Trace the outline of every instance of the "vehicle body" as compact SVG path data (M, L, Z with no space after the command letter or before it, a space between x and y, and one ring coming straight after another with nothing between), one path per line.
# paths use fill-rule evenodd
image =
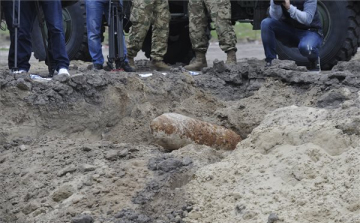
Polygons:
M322 69L330 69L339 61L348 61L355 54L360 43L360 2L354 1L322 1L318 0L318 8L323 25L324 33L324 41L320 53ZM194 55L191 46L189 37L187 1L175 1L169 0L170 10L172 17L170 24L170 31L168 52L165 56L165 61L172 64L177 62L188 63ZM67 49L70 59L74 59L90 61L90 58L87 47L85 2L81 0L73 4L66 6L63 10L64 26ZM260 29L260 25L262 20L267 17L267 11L269 7L269 1L258 1L232 0L232 23L239 22L247 22L252 23L254 29ZM300 65L306 65L307 59L300 54L296 48L288 48L278 42L277 52L280 59L287 59L294 60ZM34 26L33 41L34 51L37 58L44 59L45 55L38 26ZM129 21L131 1L124 0L125 17L124 24L127 31L131 25ZM150 56L151 39L150 30L147 37L144 42L143 47L146 56ZM209 32L211 22L209 17Z

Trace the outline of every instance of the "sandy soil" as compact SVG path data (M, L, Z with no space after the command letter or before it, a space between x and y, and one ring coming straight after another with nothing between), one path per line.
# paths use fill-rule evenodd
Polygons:
M220 61L215 61L213 67L204 69L202 74L193 76L177 67L165 75L154 71L152 77L142 78L136 73L87 71L88 62L72 61L71 77L57 76L50 81L31 79L28 74L14 75L9 73L4 66L0 70L0 222L90 222L149 223L186 222L190 223L237 222L271 223L276 222L360 222L359 160L360 120L359 75L360 61L342 62L331 71L319 73L311 73L289 61L277 61L271 69L265 69L263 60L246 59L233 66L226 66ZM192 143L172 152L156 144L149 127L151 120L166 112L177 113L229 128L239 134L244 139L233 152ZM32 68L34 73L46 74L46 66L36 65ZM138 61L138 65L143 65L143 61Z

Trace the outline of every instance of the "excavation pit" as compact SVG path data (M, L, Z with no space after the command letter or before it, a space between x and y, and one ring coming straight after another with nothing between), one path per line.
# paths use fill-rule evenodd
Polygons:
M359 84L357 71L360 67L357 61L341 63L332 70L319 74L307 72L290 61L278 61L272 68L264 69L262 60L250 59L223 69L216 67L206 69L199 76L192 76L178 68L165 75L154 71L151 77L143 78L136 74L87 71L84 63L78 62L71 77L57 77L50 81L35 80L24 74L14 75L2 69L0 73L0 170L1 191L0 222L63 222L86 215L99 222L170 222L180 220L184 222L266 222L270 213L275 213L285 222L292 222L306 215L314 222L325 222L345 219L357 219L358 215L355 196L358 180L350 181L357 173L359 132ZM165 152L163 148L155 143L150 130L150 122L163 113L177 113L231 129L244 139L233 152L217 149L203 145L191 144L171 152ZM339 207L330 201L339 198L342 192L341 202L346 208L342 213L324 214ZM313 211L316 198L323 199L321 209ZM327 194L317 194L314 183L324 188ZM300 189L295 194L290 190L296 187Z

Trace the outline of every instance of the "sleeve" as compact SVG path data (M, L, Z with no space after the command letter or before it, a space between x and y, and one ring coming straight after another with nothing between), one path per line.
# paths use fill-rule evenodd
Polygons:
M270 8L269 13L271 18L278 20L282 17L283 14L281 6L279 5L274 4L274 1L272 0L270 2Z
M317 9L317 0L306 0L304 4L304 10L302 11L297 9L295 6L291 5L290 4L290 8L288 11L290 15L291 18L294 19L300 23L306 25L310 25L313 20L315 13Z

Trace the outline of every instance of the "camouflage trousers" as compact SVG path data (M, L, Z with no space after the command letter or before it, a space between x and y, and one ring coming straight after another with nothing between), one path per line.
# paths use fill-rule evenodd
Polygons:
M132 22L132 26L130 30L129 37L127 42L128 58L134 58L142 47L144 40L151 25L152 25L152 34L151 55L150 55L153 60L162 60L167 51L167 47L169 34L169 30L170 14L168 0L132 0L132 9L130 17L130 21Z
M208 23L208 19L206 15L206 10L209 12L212 20L215 24L219 40L219 44L221 49L226 52L232 50L236 50L236 45L237 41L235 33L231 23L231 5L230 0L189 0L189 27L190 37L192 44L193 50L200 52L206 52L208 48L209 44L207 33Z

